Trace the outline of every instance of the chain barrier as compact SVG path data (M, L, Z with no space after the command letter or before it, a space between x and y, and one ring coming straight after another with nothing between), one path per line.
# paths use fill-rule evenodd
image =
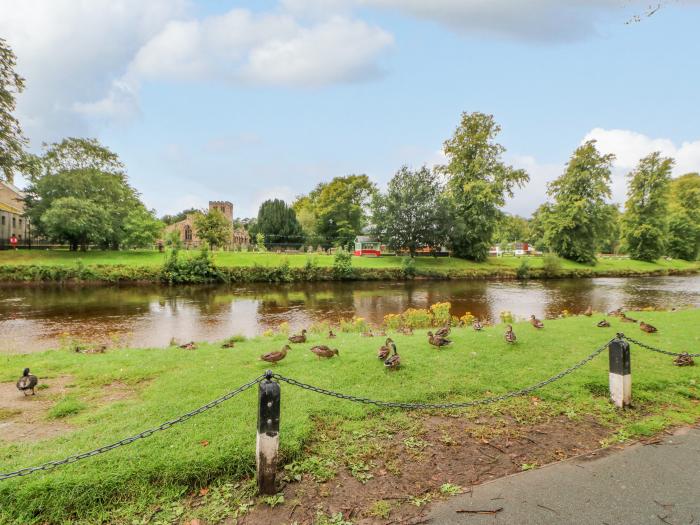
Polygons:
M623 334L618 334L619 337L628 341L640 347L654 352L676 357L681 356L700 357L700 353L680 353L672 352L656 348L637 340L627 336Z
M514 391L509 392L504 394L466 402L433 404L429 403L415 403L383 401L349 395L314 386L274 373L267 372L266 378L272 378L306 390L333 397L359 403L375 405L375 406L408 409L448 409L465 408L494 403L528 394L554 382L579 369L603 352L614 339L612 339L597 349L593 353L569 368L547 379L533 385Z
M39 471L47 471L63 465L74 463L81 460L98 455L148 437L157 432L166 430L193 417L209 410L232 398L237 395L250 388L264 379L266 375L262 375L226 394L198 408L179 417L165 422L157 427L149 429L135 435L90 451L70 456L64 459L48 462L38 466L24 468L14 472L4 473L0 473L0 481L16 477L29 475Z

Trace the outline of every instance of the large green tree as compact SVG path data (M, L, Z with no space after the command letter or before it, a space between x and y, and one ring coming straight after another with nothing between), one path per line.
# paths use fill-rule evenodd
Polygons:
M310 207L316 218L316 234L323 243L340 245L346 247L350 245L366 224L370 201L377 189L366 175L349 175L342 177L335 177L331 182L319 184L308 196Z
M88 199L70 196L53 199L51 204L41 216L41 225L44 232L52 239L56 241L69 243L71 250L86 250L89 244L99 242L111 235L111 222L107 211L100 205Z
M16 63L16 57L6 40L0 37L0 180L4 179L10 182L13 181L15 171L21 166L25 158L24 149L28 141L24 136L18 119L13 115L16 108L16 96L24 90L24 79L15 71Z
M454 212L451 233L451 245L455 256L481 261L486 259L496 226L501 214L500 209L505 203L506 197L512 197L514 187L524 185L530 178L525 171L507 165L500 159L506 148L494 141L501 128L494 120L493 115L478 113L463 113L460 124L451 138L444 143L443 149L448 161L446 165L439 167L439 171L447 176L447 191L451 201L451 208Z
M252 236L260 233L264 234L266 242L270 244L302 243L304 239L302 228L297 220L295 210L280 199L271 199L262 203L259 209L256 222L251 232Z
M688 173L671 181L668 244L668 253L673 257L688 260L696 260L700 252L700 173Z
M130 225L128 218L133 214L137 214L142 224L147 215L155 223L153 213L148 211L140 200L138 193L130 186L122 165L117 156L107 148L92 139L76 139L72 138L47 146L45 153L36 159L37 170L32 174L26 193L27 214L37 229L36 233L52 237L52 230L47 229L42 217L51 207L55 200L68 197L91 202L101 208L109 221L109 227L90 236L90 242L105 248L119 249L127 234L127 229Z
M520 242L529 242L530 234L530 225L528 220L520 216L503 213L496 225L494 233L494 242L498 244L505 243Z
M395 250L408 249L411 256L415 255L417 249L426 246L436 249L446 241L448 217L444 205L441 201L442 189L437 176L425 167L413 171L404 165L391 179L385 194L376 193L372 202L372 218L374 233Z
M204 213L199 213L194 216L194 224L198 238L205 240L212 249L219 246L223 246L230 242L232 233L232 223L227 219L223 213L216 209L212 209Z
M634 259L648 261L654 261L665 253L667 232L668 194L671 172L674 162L672 158L663 158L659 152L654 152L640 160L635 170L628 174L628 198L625 204L625 211L623 217L623 236L629 255Z
M545 226L545 244L562 257L582 263L593 263L596 258L596 250L604 234L606 222L609 216L606 201L610 196L611 166L615 157L611 154L602 155L596 148L595 141L591 140L578 147L570 159L563 175L548 185L548 195L554 200L544 216Z
M611 254L618 254L621 244L621 237L622 215L617 204L607 204L604 209L603 214L603 220L601 234L598 240L598 251L602 253Z

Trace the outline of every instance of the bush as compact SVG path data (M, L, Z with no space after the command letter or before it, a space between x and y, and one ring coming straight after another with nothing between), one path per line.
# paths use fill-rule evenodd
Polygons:
M344 249L339 247L334 256L333 270L336 278L343 279L348 279L352 277L352 254Z
M402 318L400 314L388 314L384 316L383 321L384 326L389 329L396 330L402 326Z
M451 303L447 302L437 303L430 306L430 310L433 316L433 324L436 326L443 326L451 324L451 316L450 311L451 307Z
M433 317L429 310L421 309L414 309L412 308L407 310L402 314L404 325L411 328L427 328L432 326Z
M545 275L551 277L558 275L561 270L562 265L561 260L555 253L549 253L544 256L543 263L543 270Z
M402 258L401 267L405 278L410 279L414 278L416 274L416 267L415 258L407 256Z
M519 267L517 268L516 273L517 278L522 280L530 278L530 270L528 262L526 259L523 259Z
M176 284L187 283L194 284L201 283L222 282L225 280L223 275L217 268L214 262L212 253L205 247L196 256L184 259L180 258L179 251L175 249L172 250L162 268L161 273L161 280L166 283L171 284Z

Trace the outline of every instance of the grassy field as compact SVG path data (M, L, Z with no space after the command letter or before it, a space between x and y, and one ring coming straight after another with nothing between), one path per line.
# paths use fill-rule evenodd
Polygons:
M57 459L121 439L183 414L262 374L268 365L257 358L260 354L280 347L287 338L282 333L240 342L229 350L218 344L200 344L195 351L177 348L111 349L101 354L78 353L68 348L36 354L0 356L0 385L10 389L26 365L47 385L34 398L18 399L19 411L0 411L0 421L11 422L23 419L22 406L46 402L45 412L36 423L36 433L60 424L66 432L38 441L0 441L0 473ZM469 329L453 329L453 346L440 352L427 344L424 330L410 336L393 334L404 363L399 371L387 372L375 357L380 340L361 337L358 333L340 333L332 345L340 348L340 357L318 362L308 349L313 343L327 343L325 335L312 334L308 344L295 345L286 360L273 367L277 373L346 393L386 400L414 402L446 402L468 400L517 389L545 379L579 361L622 330L639 339L670 351L700 351L700 335L693 328L700 324L700 309L671 312L643 312L633 316L659 326L659 334L643 334L638 327L611 319L612 328L602 329L594 327L600 316L567 318L548 322L541 332L524 323L516 323L517 345L507 345L502 338L503 326L489 327L479 334ZM184 513L178 502L191 491L215 483L240 480L254 472L255 387L215 409L168 430L122 448L51 472L0 482L0 523L61 523L71 519L81 523L168 523ZM700 417L697 367L677 368L668 357L633 347L633 409L618 412L607 402L608 365L605 353L575 373L539 391L536 409L523 399L514 399L491 406L455 412L466 418L480 413L548 417L565 415L571 419L591 417L608 428L611 441L652 434L670 425L693 422ZM334 418L372 426L367 414L381 415L384 426L401 425L405 414L397 410L379 409L319 395L283 384L281 446L286 462L303 458L306 444L316 436L316 421ZM249 491L250 483L236 486Z
M631 275L662 274L700 271L700 262L689 262L678 260L661 260L651 263L626 259L601 258L595 265L584 265L561 259L561 268L553 275L544 275L542 270L544 259L540 257L525 258L511 257L489 258L486 262L480 263L449 257L444 258L418 257L415 263L415 271L417 276L459 278L514 277L523 260L527 260L531 277L566 277L608 275ZM124 280L143 278L153 278L153 272L163 265L166 255L152 251L92 251L81 253L62 251L6 251L0 252L0 269L5 268L6 279L29 280L33 279L23 275L22 269L49 267L60 269L80 267L100 268L112 277L119 274L121 268L143 268L145 272L130 274L124 270ZM277 268L284 264L293 269L303 269L310 260L320 269L330 269L333 265L333 257L326 255L308 255L300 254L282 255L271 253L234 252L218 252L214 255L217 266L229 269ZM352 265L359 272L357 278L371 277L372 272L385 272L383 278L393 278L402 267L403 257L390 256L378 258L353 257ZM183 252L184 257L195 256L198 252Z

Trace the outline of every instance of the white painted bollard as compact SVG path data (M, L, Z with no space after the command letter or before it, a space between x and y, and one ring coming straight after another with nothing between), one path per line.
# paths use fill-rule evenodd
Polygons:
M280 407L280 401L281 393L279 384L271 380L272 373L269 369L266 373L266 379L259 383L259 402L256 449L257 483L260 494L272 495L277 493L275 482L279 443Z
M609 366L610 364L609 379L610 397L612 402L619 408L623 408L631 405L632 397L631 392L632 384L630 348L628 342L619 337L610 343L609 348Z

